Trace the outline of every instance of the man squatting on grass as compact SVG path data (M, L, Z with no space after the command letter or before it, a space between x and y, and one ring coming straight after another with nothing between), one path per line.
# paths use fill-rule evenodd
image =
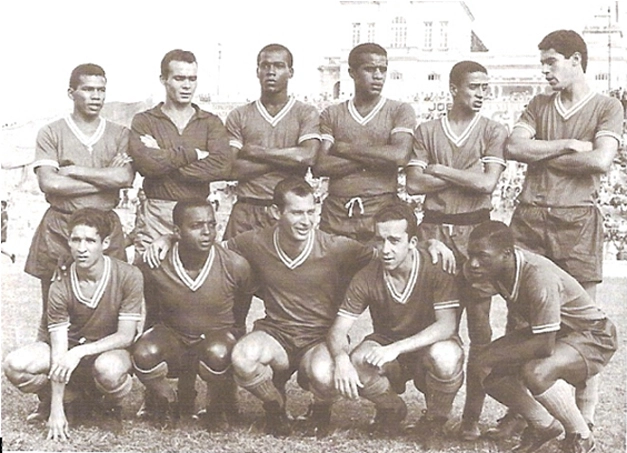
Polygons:
M143 283L139 269L115 258L103 255L110 244L113 226L108 212L85 207L75 212L68 221L70 253L74 261L67 272L51 284L47 312L50 341L40 341L11 352L3 362L3 369L10 382L24 393L51 393L51 403L48 421L48 440L68 440L69 430L64 404L74 400L82 411L99 407L120 416L120 402L132 389L130 347L142 321Z

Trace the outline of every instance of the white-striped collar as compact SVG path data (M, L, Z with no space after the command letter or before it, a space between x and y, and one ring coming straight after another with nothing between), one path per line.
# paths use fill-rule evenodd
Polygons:
M84 296L80 288L80 284L77 271L76 270L76 263L72 263L70 270L70 278L72 291L79 302L92 309L96 308L104 293L109 282L111 273L111 261L108 256L104 256L104 266L103 273L97 284L95 291L91 298Z
M458 147L462 145L469 137L481 118L481 114L476 114L472 120L468 125L461 135L457 136L454 132L450 124L448 119L448 115L444 115L441 120L443 131L446 136L454 145Z
M513 283L511 292L508 293L506 289L499 283L499 287L500 286L504 294L502 294L505 299L513 302L517 300L520 291L521 275L523 264L524 258L523 254L521 250L517 248L514 249L515 273L514 281Z
M71 131L80 142L87 148L90 153L93 151L93 147L102 137L104 133L106 125L106 121L102 118L99 118L99 122L98 126L96 130L92 136L88 137L83 133L75 122L72 118L71 115L67 115L64 119L66 123Z
M412 254L413 258L412 267L409 278L402 292L399 292L394 286L388 272L384 270L384 279L389 293L396 302L402 304L406 304L412 293L416 284L418 275L420 256L418 252L414 249L412 249Z
M207 278L215 257L215 249L213 245L211 248L209 254L205 262L198 275L195 279L191 278L185 269L179 255L179 245L178 242L174 244L171 258L174 269L177 275L184 284L191 290L195 292L197 290L203 285Z
M569 119L583 108L596 94L592 89L587 95L567 110L563 104L561 100L561 91L555 97L555 106L557 111L564 120L568 120Z
M314 245L314 231L312 230L307 238L305 246L301 252L296 258L292 260L281 248L279 242L279 229L278 227L274 230L273 237L273 243L278 256L283 263L291 270L292 270L301 265L310 255Z
M291 97L288 100L288 101L278 113L274 117L269 113L259 98L257 101L256 99L255 104L261 116L273 127L275 127L289 112L296 102L295 98Z
M354 104L354 99L350 99L348 102L348 110L353 119L359 124L363 126L373 119L386 103L386 99L382 96L379 101L371 111L363 118Z

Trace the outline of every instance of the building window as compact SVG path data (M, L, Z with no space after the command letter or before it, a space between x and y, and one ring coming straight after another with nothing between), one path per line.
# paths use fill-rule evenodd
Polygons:
M428 80L431 81L439 81L440 79L440 74L434 73L432 73L428 75Z
M403 76L401 72L395 70L391 72L390 76L392 80L403 80Z
M447 49L448 47L448 21L442 21L439 23L440 27L440 49Z
M375 40L375 23L368 23L367 36L367 41L370 42L374 42Z
M432 35L433 23L429 21L430 22L424 22L424 32L425 30L424 39L424 48L427 49L431 49L432 47Z
M352 43L353 47L359 44L360 42L360 32L361 24L359 23L353 23L352 26Z
M608 80L608 78L609 78L607 73L599 73L595 75L595 80Z
M406 47L407 27L405 18L401 17L395 17L392 23L392 35L393 39L391 47L396 48Z

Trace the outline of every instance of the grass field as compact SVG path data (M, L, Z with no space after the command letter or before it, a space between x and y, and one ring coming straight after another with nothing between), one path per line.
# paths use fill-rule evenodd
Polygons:
M334 432L322 441L296 436L279 440L264 434L260 422L263 412L260 403L244 391L239 390L241 421L226 432L208 433L191 421L182 421L177 429L166 431L155 429L149 424L135 419L134 414L140 405L141 385L135 378L132 394L125 402L122 425L118 426L97 416L71 426L71 440L67 443L45 441L46 429L44 425L26 425L25 416L37 405L35 396L21 394L2 377L2 451L177 452L312 452L433 453L456 452L505 452L514 445L513 441L494 442L486 440L464 443L450 436L426 444L419 439L409 436L388 440L370 438L366 432L366 426L375 411L369 402L341 401L334 406L333 415ZM11 350L33 341L40 312L39 282L22 272L25 256L33 230L45 208L40 195L24 194L14 204L9 232L9 244L19 257L14 266L4 255L1 259L2 358ZM625 420L627 376L625 320L627 316L627 262L608 263L605 281L599 291L598 302L619 327L620 349L602 375L602 384L595 431L598 453L625 452ZM305 412L310 397L292 381L288 384L288 408L291 414L298 415ZM424 398L409 384L404 397L409 407L408 421L417 421L424 406ZM502 406L488 398L482 418L482 429L492 425L503 412ZM502 335L504 323L504 303L496 298L493 305L493 317L496 325L495 334ZM368 319L362 319L356 325L352 336L357 339L367 333L369 326ZM464 398L463 387L456 399L451 424L459 419ZM263 314L263 308L258 303L253 306L250 320ZM196 385L200 393L197 402L199 406L204 400L203 386L199 380ZM555 442L544 449L547 453L559 451ZM467 339L463 322L461 338Z

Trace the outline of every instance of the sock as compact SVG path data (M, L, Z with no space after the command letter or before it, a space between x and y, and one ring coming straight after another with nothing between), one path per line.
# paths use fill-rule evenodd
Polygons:
M376 378L364 385L364 387L359 390L360 395L373 402L378 409L393 409L398 407L404 405L402 398L392 390L388 379L383 376L377 376Z
M125 374L120 385L114 389L110 389L106 388L99 382L95 378L94 381L95 385L98 390L105 395L106 399L112 402L117 402L121 401L124 397L130 393L132 389L132 379L129 374Z
M16 385L19 390L24 393L38 393L42 388L48 384L48 378L46 374L31 374L29 379Z
M464 380L464 374L461 370L457 375L447 380L443 380L436 377L429 371L426 375L426 383L427 391L425 395L428 416L433 417L439 417L448 418L456 395Z
M590 433L589 429L585 420L578 408L572 394L572 387L566 382L562 380L558 380L543 393L535 397L553 416L563 424L567 433L580 433L584 439L589 437Z
M595 411L599 398L598 394L599 382L599 374L591 377L585 382L585 386L581 387L576 387L575 392L576 403L586 422L594 424L595 420Z
M235 382L265 403L274 401L278 402L280 407L284 407L285 401L281 393L274 384L272 380L272 372L270 367L266 366L260 366L259 371L248 379L235 376Z
M534 398L520 380L521 379L511 376L503 376L498 378L486 380L485 385L487 393L495 399L505 405L513 412L522 415L529 424L536 428L542 429L548 427L553 422L554 418L545 407Z

